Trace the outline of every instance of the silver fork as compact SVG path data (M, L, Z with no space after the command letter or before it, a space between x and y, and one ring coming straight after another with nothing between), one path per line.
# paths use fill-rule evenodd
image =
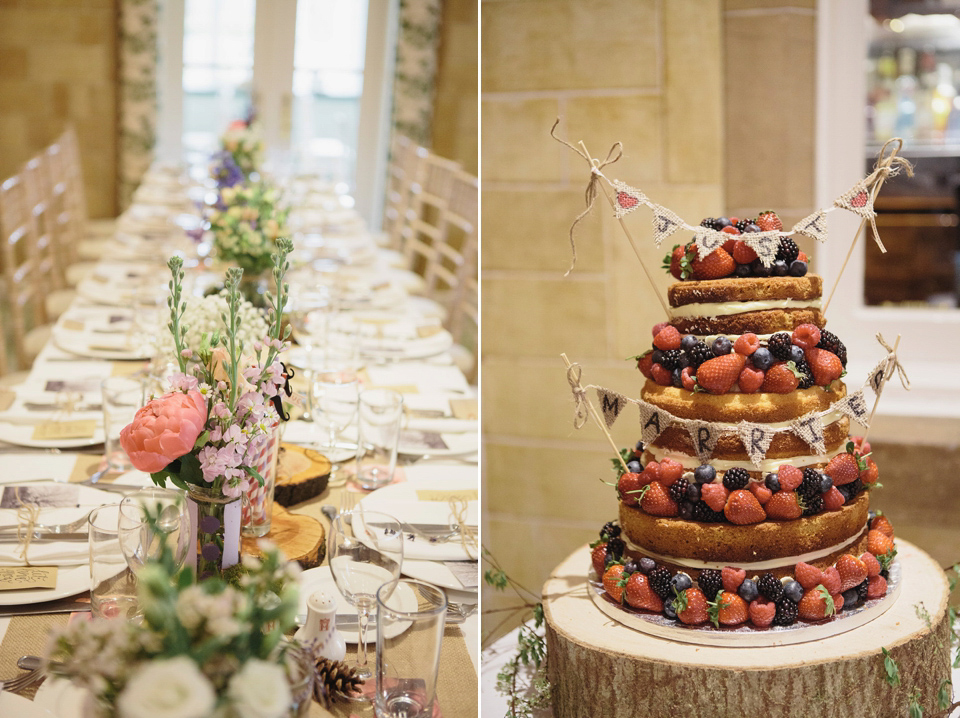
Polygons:
M4 691L16 693L44 679L45 675L42 669L38 668L22 674L12 679L0 683L0 691Z

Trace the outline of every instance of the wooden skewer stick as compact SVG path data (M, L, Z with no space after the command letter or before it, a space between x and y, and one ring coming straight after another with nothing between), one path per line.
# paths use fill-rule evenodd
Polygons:
M862 437L862 441L866 441L868 435L873 421L874 415L877 409L880 398L880 393L885 385L890 379L889 373L885 368L880 390L876 398L866 426ZM896 355L901 336L899 333L893 346L893 354Z
M589 413L596 423L601 429L609 442L623 469L624 473L628 472L627 468L620 451L607 428L605 423L599 415L597 411L584 393L583 400L587 407ZM561 356L569 372L572 365L565 353L562 353ZM582 387L578 383L576 389L583 391Z
M655 293L669 321L671 314L669 308L664 299L661 292L642 257L637 244L631 234L622 217L618 220L636 255ZM577 142L589 158L593 168L598 168L600 162L590 154L582 141ZM612 209L616 210L616 206L604 183L600 182L600 186Z

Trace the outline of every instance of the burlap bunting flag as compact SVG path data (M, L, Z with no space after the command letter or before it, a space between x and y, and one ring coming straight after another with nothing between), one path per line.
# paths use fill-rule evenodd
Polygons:
M661 245L662 241L671 235L679 229L683 228L685 224L683 220L671 210L661 205L651 204L653 211L653 218L654 238L657 248Z
M691 437L694 449L701 462L706 462L711 456L714 448L721 435L721 429L715 424L708 422L696 420L685 420L683 423Z
M731 235L720 232L704 227L696 227L694 240L699 259L703 259L722 245L731 238Z
M860 180L856 185L835 200L834 205L852 212L870 221L873 231L874 238L881 252L887 252L880 239L875 221L876 215L870 189L864 180Z
M775 261L779 246L782 233L778 231L769 231L765 232L744 234L739 237L752 249L756 252L762 263L765 267L771 267Z
M615 206L615 217L619 219L636 209L640 206L648 203L648 199L643 192L619 180L615 180L611 183L616 191Z
M766 425L753 423L742 420L737 426L738 434L754 466L759 469L773 438L777 432Z
M641 438L645 444L649 444L653 442L671 422L669 413L645 402L638 402L639 407L641 428Z
M833 408L865 428L869 428L868 420L868 410L863 391L864 390L860 389L834 404Z
M827 225L826 216L822 209L817 211L801 220L792 228L792 232L804 235L812 238L821 243L826 241L827 237Z
M878 396L881 394L885 380L885 376L888 360L884 359L869 372L867 382Z
M606 426L608 429L612 427L628 400L621 394L597 387L596 391Z
M791 431L813 448L816 453L821 455L826 453L824 434L824 426L820 415L816 413L810 413L796 420L791 423Z

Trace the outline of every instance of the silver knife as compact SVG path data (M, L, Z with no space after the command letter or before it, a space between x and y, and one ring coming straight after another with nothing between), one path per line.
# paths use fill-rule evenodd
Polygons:
M42 603L38 604L30 604L15 606L3 606L0 610L0 618L8 618L20 616L62 613L85 612L91 611L91 604L88 602L84 602L72 601L74 602L61 603L50 605Z
M63 541L67 542L80 541L86 541L88 538L88 532L52 533L41 533L35 532L32 541ZM0 534L0 543L18 543L22 540L17 537L17 532Z
M435 531L452 530L449 524L427 523L414 523L397 521L403 526L409 527L416 531L425 531L423 532ZM367 525L377 528L383 528L386 524L375 522L368 522ZM478 526L467 524L466 528L475 530Z

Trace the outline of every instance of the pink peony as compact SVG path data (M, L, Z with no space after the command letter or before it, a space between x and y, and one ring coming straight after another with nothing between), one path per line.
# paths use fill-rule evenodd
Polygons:
M120 442L135 467L142 472L154 473L163 470L169 463L191 452L197 439L203 431L207 418L206 400L196 389L185 394L178 392L169 393L152 400L137 412L132 423L120 431Z

